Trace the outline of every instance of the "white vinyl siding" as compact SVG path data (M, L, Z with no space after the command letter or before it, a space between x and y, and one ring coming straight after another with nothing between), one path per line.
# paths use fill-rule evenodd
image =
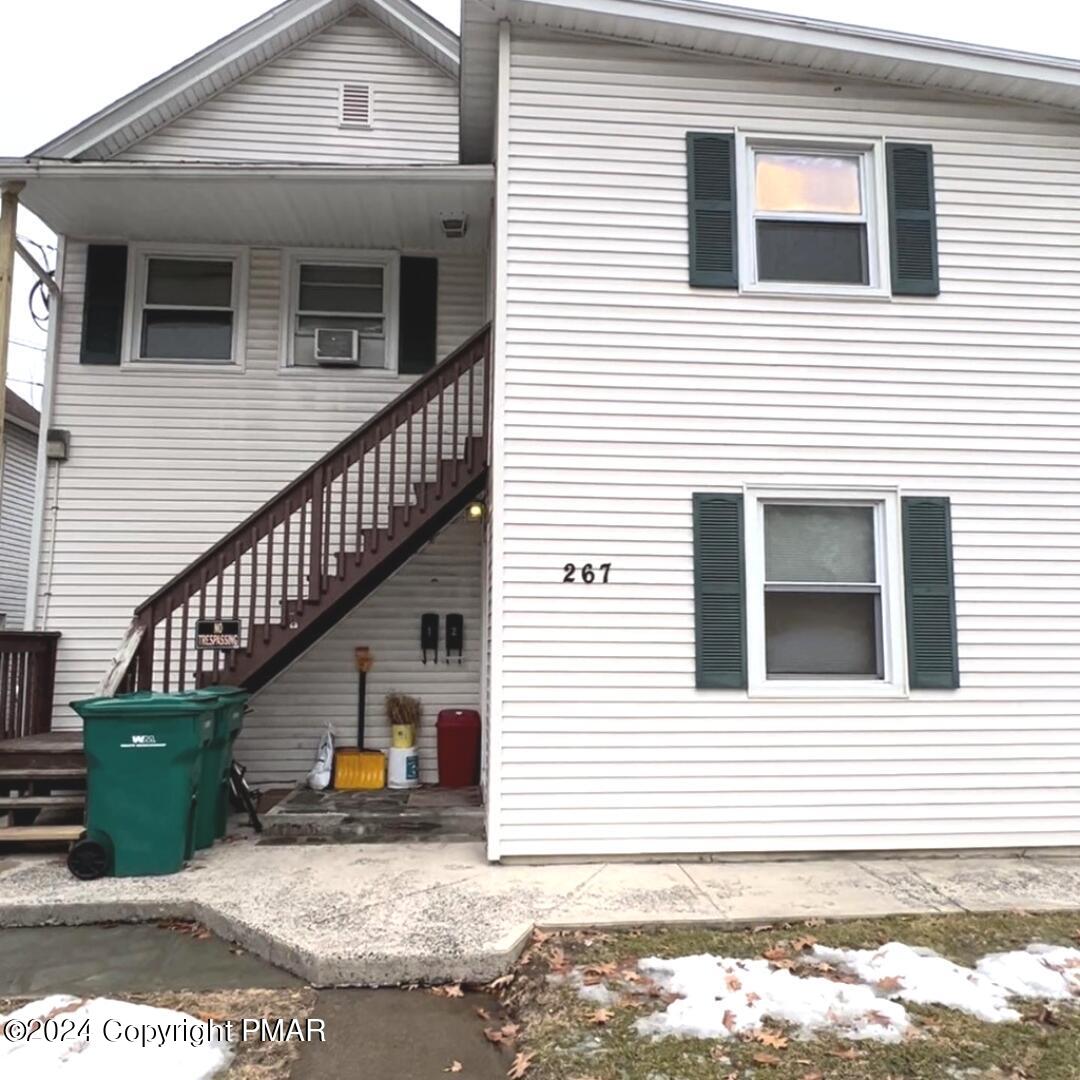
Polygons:
M542 40L514 34L511 82L506 346L496 403L505 427L493 500L503 539L494 597L504 630L493 656L495 771L492 852L495 856L940 848L1080 844L1080 571L1080 262L1080 129L1051 114L716 60L711 62L613 43ZM962 689L887 701L749 700L743 691L694 690L692 493L771 484L795 487L894 485L905 494L950 495L952 506ZM688 287L685 132L733 129L777 134L924 141L934 145L942 293L938 299L778 298ZM561 566L586 560L613 564L608 586L563 585Z
M418 738L422 782L437 781L435 721L440 708L480 709L482 526L459 517L253 699L254 710L237 745L237 758L244 763L254 784L289 786L311 769L321 734L329 721L338 746L356 746L358 686L353 654L357 645L369 645L375 662L367 680L366 747L385 750L391 741L384 706L385 695L395 690L420 697L424 711ZM429 610L440 614L439 662L422 663L419 645L420 614ZM463 663L445 661L445 616L452 612L464 615L465 637Z
M94 690L127 627L134 607L416 379L377 371L282 369L282 250L258 247L250 250L245 368L134 365L121 368L79 365L86 245L69 241L64 275L65 291L53 425L71 431L71 458L59 466L50 463L49 492L58 491L59 505L55 535L47 518L43 546L40 609L47 609L47 629L61 630L55 716L58 726L78 725L67 703ZM484 256L439 254L438 356L443 357L482 326L486 318Z
M4 426L3 478L0 488L0 616L4 616L1 628L9 630L22 630L26 602L33 516L37 442L37 435L8 419Z
M116 161L262 161L371 164L408 163L458 163L458 94L456 82L371 16L351 14L117 155ZM371 127L341 126L341 95L343 82L369 83L374 105Z

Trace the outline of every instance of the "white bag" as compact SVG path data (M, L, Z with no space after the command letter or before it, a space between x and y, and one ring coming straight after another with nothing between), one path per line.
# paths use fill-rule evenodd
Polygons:
M328 723L326 730L321 738L314 766L310 771L307 778L308 786L314 790L324 790L331 785L334 754L334 741L331 727Z

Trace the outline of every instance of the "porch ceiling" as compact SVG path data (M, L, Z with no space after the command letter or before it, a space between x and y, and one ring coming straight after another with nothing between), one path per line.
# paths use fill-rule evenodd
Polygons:
M0 180L24 180L21 201L58 233L76 238L416 250L478 250L487 246L493 186L491 166L413 166L390 168L178 164L82 163L0 159ZM446 240L440 225L441 214L468 214L469 230L463 239Z

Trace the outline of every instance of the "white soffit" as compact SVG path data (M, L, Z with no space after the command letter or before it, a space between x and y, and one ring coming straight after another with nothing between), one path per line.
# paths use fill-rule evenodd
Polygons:
M386 24L394 33L456 79L458 74L458 37L408 0L288 0L130 93L33 152L32 157L63 159L109 159L356 9Z
M775 63L824 73L981 96L1080 112L1080 62L715 4L697 0L464 0L462 20L462 161L490 160L495 113L494 72L497 62L496 27L499 21L578 35L605 38L696 53Z
M0 180L22 180L26 185L19 199L58 233L77 239L360 248L415 251L484 250L487 245L493 186L493 167L444 165L389 167L181 165L83 162L29 162L0 159ZM441 229L442 215L466 213L469 226L465 238L448 240Z

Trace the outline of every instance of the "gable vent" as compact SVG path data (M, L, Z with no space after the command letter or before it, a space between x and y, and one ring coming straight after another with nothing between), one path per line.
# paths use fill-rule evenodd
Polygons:
M339 125L346 127L370 127L372 122L372 87L369 83L346 82L341 85Z

